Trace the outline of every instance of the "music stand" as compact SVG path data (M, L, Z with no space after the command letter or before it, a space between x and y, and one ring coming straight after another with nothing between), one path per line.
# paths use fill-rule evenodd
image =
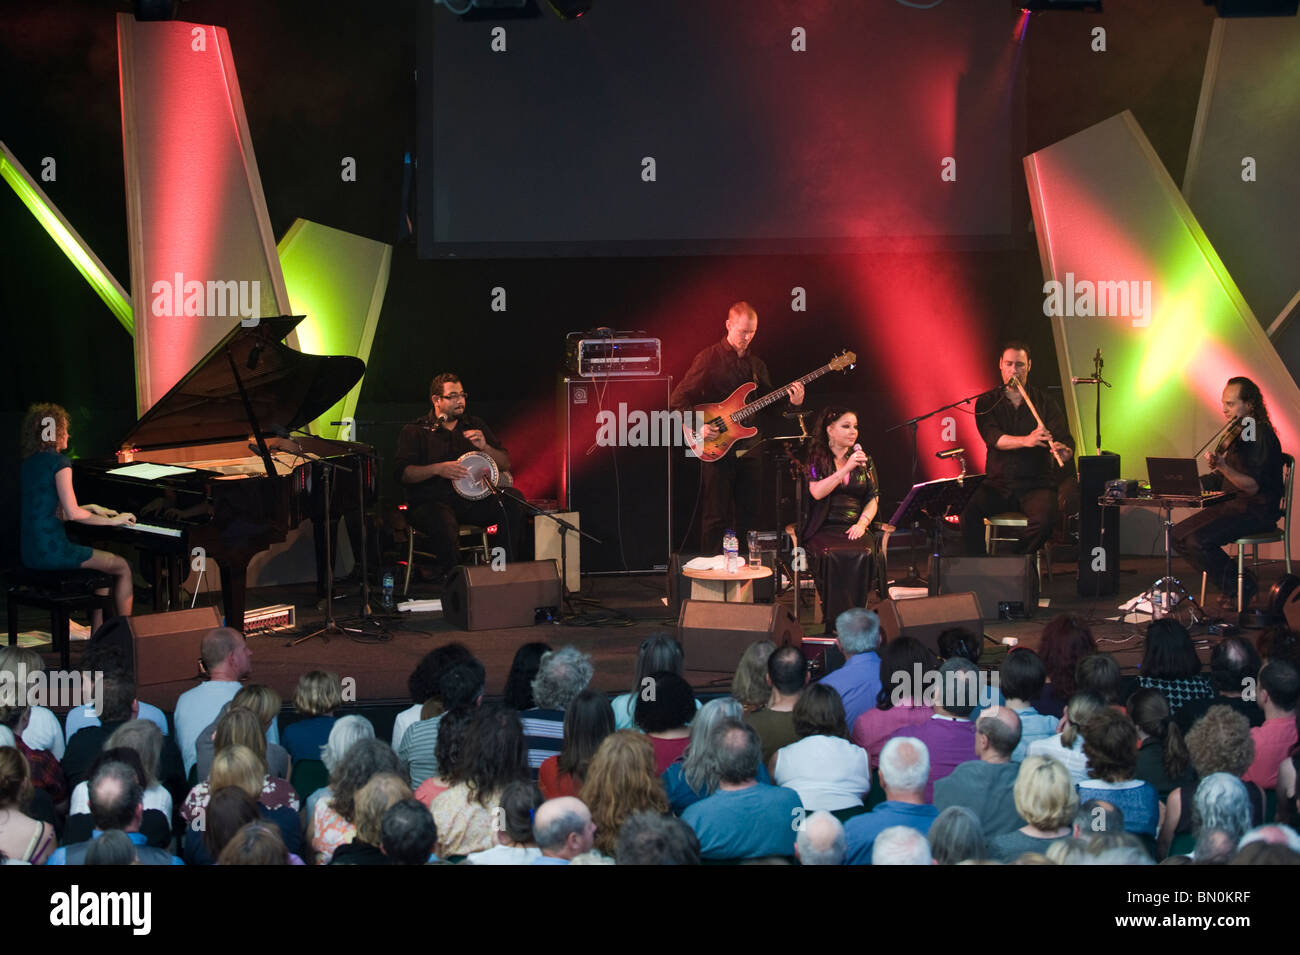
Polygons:
M909 546L910 565L907 578L898 582L900 586L915 587L927 586L929 582L920 577L915 558L915 533L923 518L934 523L934 557L941 558L942 538L941 531L943 518L952 513L960 514L983 481L985 475L977 474L954 478L948 478L914 484L889 523L895 528L912 524L913 536Z

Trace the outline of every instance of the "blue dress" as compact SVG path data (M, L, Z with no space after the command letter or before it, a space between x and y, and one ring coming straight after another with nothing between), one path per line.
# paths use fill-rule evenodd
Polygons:
M69 541L62 522L57 515L59 503L55 480L56 472L71 465L64 455L51 448L29 455L21 464L22 509L21 524L21 549L23 566L35 570L73 569L81 567L92 555L92 548Z

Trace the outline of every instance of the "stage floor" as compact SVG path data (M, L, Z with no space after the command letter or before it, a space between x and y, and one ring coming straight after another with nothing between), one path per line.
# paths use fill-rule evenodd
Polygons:
M376 618L381 627L366 626L374 635L319 638L292 647L292 639L322 627L326 613L317 609L313 584L250 590L249 607L289 603L297 607L297 631L256 634L248 639L253 655L251 680L272 685L289 704L301 673L324 668L354 681L357 703L408 703L407 678L418 661L428 651L455 640L464 643L485 664L489 695L501 693L515 652L524 642L541 641L555 647L571 644L595 658L594 688L612 693L625 692L632 686L637 648L644 638L659 631L673 632L677 621L667 616L664 576L583 577L580 597L606 612L606 619L579 626L552 623L522 628L468 632L453 629L439 613L386 615ZM1147 588L1163 571L1163 558L1125 558L1118 596L1095 600L1078 597L1074 565L1056 565L1048 604L1027 621L987 621L984 666L995 666L1006 649L999 645L1003 637L1016 637L1021 646L1038 647L1042 626L1058 612L1072 612L1088 620L1101 649L1115 654L1125 672L1133 672L1141 658L1146 616L1120 621L1117 605ZM142 688L140 698L170 711L178 695L195 683L189 681ZM732 673L688 670L687 678L699 693L727 692ZM336 600L335 617L344 626L354 626L359 603L353 586L341 585L342 599ZM45 629L49 618L23 608L19 630ZM1212 639L1203 625L1192 629L1203 659L1207 659ZM1262 566L1262 595L1282 571L1280 564ZM1199 589L1199 575L1176 563L1175 570L1192 589ZM811 609L803 608L804 633L819 634L823 626L811 622ZM73 667L85 644L72 642ZM57 667L57 656L45 653L47 667ZM892 575L903 576L906 567L891 568Z

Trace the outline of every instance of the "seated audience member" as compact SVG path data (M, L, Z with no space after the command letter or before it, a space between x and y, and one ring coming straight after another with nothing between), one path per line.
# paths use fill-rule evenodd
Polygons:
M873 842L871 865L931 865L933 861L926 836L910 826L893 826L882 831Z
M381 825L381 847L391 865L426 865L431 859L437 839L436 827L432 816L427 807L412 797L393 804L384 814Z
M771 694L765 707L747 715L745 719L756 730L762 743L762 762L769 766L772 755L780 748L796 741L793 720L794 706L808 679L808 665L801 648L785 645L774 651L768 659L767 681Z
M699 842L693 830L680 819L648 811L642 811L628 816L620 830L616 854L619 865L699 865L701 861Z
M477 707L462 705L441 713L435 752L435 758L439 773L424 780L415 791L414 797L427 807L431 806L432 800L458 783L467 734Z
M114 671L129 671L129 665L119 646L106 642L92 641L85 646L78 667L82 674L83 699L92 702L70 709L65 718L61 735L69 740L84 727L99 725L101 708L96 700L95 683L92 675ZM146 702L137 700L137 718L146 719L158 726L164 736L170 736L170 728L166 714L159 708ZM0 661L4 658L4 649L0 647ZM60 747L58 758L62 759L63 751ZM0 671L4 671L4 665L0 662ZM14 646L10 651L20 649Z
M329 671L313 670L300 677L294 695L294 707L302 718L283 728L282 743L292 760L318 760L336 720L335 713L342 705L342 682L338 675Z
M185 835L186 856L191 865L214 865L225 847L242 827L252 822L260 821L262 817L260 809L255 799L237 786L226 786L212 793L202 819L203 825L197 830L193 827L188 828ZM201 851L196 843L201 844Z
M196 778L200 781L208 779L215 753L226 746L243 745L259 753L267 764L269 775L279 779L288 780L291 768L288 751L281 746L266 743L264 714L241 704L239 693L229 706L224 709L214 724L202 733L196 743Z
M1225 773L1240 779L1254 761L1254 743L1247 718L1232 708L1214 705L1193 727L1186 738L1193 773L1197 781L1215 773ZM1175 837L1193 833L1193 823L1190 805L1195 790L1184 786L1171 791L1166 801L1166 809L1159 836L1159 855L1168 855ZM1244 783L1253 823L1263 822L1265 797L1257 785Z
M637 729L634 715L635 703L645 690L652 675L660 671L668 671L684 677L684 655L680 643L669 634L653 634L642 641L638 653L633 691L618 696L611 702L615 721L615 729ZM697 711L701 704L695 703Z
M1107 706L1123 709L1119 702L1122 679L1120 667L1111 654L1099 652L1081 658L1076 666L1075 681L1079 691L1093 694L1101 698Z
M1095 715L1084 728L1084 753L1088 760L1089 778L1077 785L1079 800L1102 799L1117 807L1124 814L1125 830L1155 840L1159 821L1159 799L1153 786L1136 777L1138 757L1136 727L1128 717L1108 708Z
M500 799L501 823L495 832L496 843L491 848L467 855L464 861L469 864L482 865L528 865L541 854L533 837L532 825L535 813L545 800L536 784L529 781L515 781L506 786Z
M762 745L756 730L747 723L725 719L715 728L711 748L718 754L719 780L717 791L686 808L681 819L696 832L702 859L751 859L773 856L788 857L793 855L795 834L792 822L801 808L798 795L792 790L759 783L757 777L762 758Z
M82 864L88 866L122 866L139 864L135 847L126 833L119 830L110 830L91 842Z
M680 757L689 744L690 733L689 724L696 714L696 702L689 684L681 677L669 671L659 671L650 675L651 684L635 703L635 717L638 729L646 735L652 745L655 759L656 773L662 773Z
M1289 758L1283 761L1279 767L1276 790L1277 820L1294 825L1300 818L1300 800L1298 796L1297 778L1300 774L1300 744L1290 754Z
M1094 835L1084 843L1081 857L1075 860L1075 864L1090 865L1152 865L1154 862L1143 839L1133 833L1119 830Z
M138 863L146 865L182 865L181 860L162 849L148 846L145 838L138 830L143 811L143 791L135 770L122 763L108 762L101 766L89 782L89 804L95 827L92 839L98 839L104 832L119 830L127 834L135 848ZM64 846L58 849L49 857L48 865L81 865L92 842L88 841Z
M887 800L877 805L868 813L854 817L845 824L846 848L845 863L852 865L871 864L872 844L880 832L895 825L907 825L926 835L939 811L925 800L930 768L930 758L926 745L918 739L895 735L881 749L879 769L881 784Z
M329 775L330 783L309 795L304 806L304 818L309 822L313 819L317 803L322 799L330 799L333 795L333 775L347 752L354 744L362 739L375 739L374 727L367 718L357 715L348 715L338 719L332 728L327 742L322 750L320 757L326 771Z
M934 711L925 698L925 678L939 666L933 651L912 637L900 637L885 644L881 661L881 686L875 707L864 712L851 727L850 740L867 751L872 770L877 768L880 753L887 740L901 729L925 723L932 718ZM916 675L921 673L921 683L917 686Z
M291 851L301 848L301 825L297 795L287 781L268 776L265 762L255 750L242 745L229 745L219 750L213 761L212 771L208 779L196 785L186 798L181 810L181 817L192 830L201 829L201 821L196 827L196 822L205 816L211 792L229 786L238 787L257 800L262 817L279 826L287 848Z
M954 865L969 861L982 861L988 857L980 818L968 808L954 805L942 810L935 819L927 835L933 860L936 865Z
M963 807L972 810L981 823L983 837L988 838L1020 828L1025 822L1015 813L1013 793L1019 766L1011 761L1011 753L1015 750L1020 731L1019 716L1011 707L994 707L976 721L975 744L975 759L958 765L952 773L936 782L934 788L934 806L941 812L950 807Z
M1300 833L1288 825L1265 825L1254 828L1241 837L1238 844L1239 851L1252 844L1280 845L1296 853L1300 853Z
M5 821L0 827L0 852L5 858L39 865L44 863L56 849L54 825L30 817L23 812L31 793L30 770L25 758L15 746L0 747L0 813Z
M1257 639L1257 649L1263 663L1278 659L1285 659L1300 667L1300 632L1289 628L1289 626L1274 626L1261 631Z
M538 785L543 795L548 799L566 795L575 797L579 794L592 759L601 742L615 730L615 712L606 696L587 687L570 703L565 715L563 748L560 753L545 760L539 770Z
M1277 785L1279 768L1297 744L1297 723L1296 712L1297 700L1300 696L1300 671L1291 661L1279 659L1269 663L1260 671L1258 698L1266 717L1263 725L1251 729L1250 733L1255 745L1255 756L1250 767L1242 776L1244 782L1253 783L1265 790L1274 789Z
M61 764L64 777L70 790L88 779L90 767L114 730L134 718L136 685L132 677L123 671L113 671L103 675L101 717L98 725L85 727L69 738Z
M495 833L502 793L509 783L529 779L527 745L519 713L501 704L485 703L476 710L467 733L456 784L433 799L430 808L437 826L439 842L436 851L440 859L486 850L496 844ZM547 702L548 687L540 682L548 671L545 658L534 691L540 702Z
M688 745L682 756L663 772L662 778L672 813L680 816L689 805L713 793L719 782L719 766L718 753L711 748L713 729L724 719L744 720L744 709L738 701L730 697L719 697L706 703L693 721ZM769 785L773 782L766 767L760 766L758 781Z
M597 828L587 807L582 801L574 797L561 797L546 801L538 808L533 825L534 838L541 851L540 856L532 860L531 865L567 865L575 858L591 851Z
M965 628L956 627L942 631L936 641L940 663L956 657L965 658L977 666L982 655L982 638Z
M1059 717L1040 713L1033 704L1043 695L1047 673L1043 660L1031 649L1014 648L1005 657L1000 667L1000 688L1006 699L1006 705L1017 713L1021 727L1020 741L1011 757L1011 762L1020 763L1028 754L1028 748L1032 743L1056 735Z
M1100 799L1090 799L1080 803L1075 816L1072 831L1072 837L1085 843L1098 835L1109 833L1125 833L1124 817L1122 811L1107 801Z
M1228 864L1232 865L1300 865L1300 852L1282 844L1257 841L1239 849Z
M529 772L535 781L541 764L549 756L558 754L562 748L564 716L569 704L590 682L594 673L591 657L571 645L543 655L532 689L536 707L519 713L527 743L527 758Z
M411 781L417 787L439 772L436 750L440 725L444 714L454 708L463 706L476 707L481 701L486 688L485 668L476 658L454 666L442 674L439 686L438 705L427 705L422 712L422 719L408 727L396 752L408 769Z
M862 809L864 797L871 788L871 774L866 751L848 741L844 707L835 688L820 682L807 686L799 697L792 714L797 741L778 750L772 758L772 777L776 784L796 791L806 812Z
M1051 758L1031 756L1021 763L1013 793L1016 810L1026 822L1025 826L993 838L988 845L990 859L1009 863L1026 853L1043 853L1057 840L1071 837L1073 823L1079 800L1075 787L1065 766Z
M764 640L750 644L740 658L731 685L731 696L741 704L746 714L754 713L766 706L771 696L771 688L767 681L767 662L776 647L773 642Z
M29 720L30 707L0 703L0 728L6 731L13 739L13 745L28 763L31 786L45 794L52 809L56 808L61 812L68 806L69 790L63 769L50 751L31 749L23 740L23 734Z
M1175 619L1167 617L1152 622L1147 629L1144 657L1136 680L1138 688L1155 688L1165 696L1173 712L1196 699L1212 699L1217 694L1208 676L1202 673L1202 667L1188 631Z
M1042 714L1064 717L1064 706L1078 691L1075 675L1077 664L1084 657L1096 652L1096 644L1090 630L1080 617L1063 613L1056 616L1044 627L1038 652L1047 672L1047 684L1035 708Z
M1171 715L1168 703L1160 691L1153 689L1140 689L1128 699L1127 710L1137 730L1139 748L1135 777L1151 784L1161 800L1166 799L1170 791L1190 782L1190 758L1181 732Z
M104 762L112 760L126 763L136 770L143 789L144 811L140 829L150 845L160 848L170 847L172 834L173 802L171 794L157 781L157 770L163 738L154 723L142 720L133 720L123 724L109 737L108 744L91 766L91 775ZM63 837L64 843L88 841L94 825L89 813L88 782L81 782L73 791Z
M382 848L382 825L385 814L391 806L412 798L412 791L402 777L389 773L379 773L374 776L358 791L356 799L356 835L352 842L338 847L331 860L331 865L388 865L389 861Z
M932 802L934 782L950 774L960 764L975 758L974 742L975 725L970 716L978 702L978 670L967 659L958 657L947 661L939 667L940 680L933 702L934 713L926 722L897 731L895 736L906 736L920 740L926 745L929 756L929 779L923 797L926 803Z
M356 740L330 774L331 797L318 800L307 828L306 840L317 864L327 865L340 845L352 841L356 833L355 822L356 794L375 774L387 772L403 775L406 769L391 747L381 741L371 738Z
M1076 785L1088 777L1086 757L1083 752L1083 739L1081 728L1094 715L1107 707L1101 696L1088 692L1078 692L1071 697L1066 708L1061 731L1046 739L1039 740L1030 745L1028 754L1044 756L1056 759L1069 769L1073 781Z
M1245 785L1238 777L1225 773L1213 773L1203 778L1198 785L1192 801L1193 830L1196 835L1196 847L1192 856L1197 862L1224 863L1231 857L1239 841L1252 826L1252 809Z
M422 658L408 678L408 692L414 704L401 712L395 718L391 742L392 748L397 751L408 728L420 720L425 712L434 715L442 710L439 688L443 674L455 666L474 659L473 654L462 643L454 642L431 651Z
M250 822L241 828L231 839L217 860L217 864L222 866L241 865L267 866L292 864L292 858L282 839L281 830L273 824L262 822Z
M22 734L22 740L29 749L49 752L55 761L61 761L65 751L65 731L57 716L47 707L33 704L29 706L28 723ZM14 687L29 687L31 676L45 671L44 661L34 649L16 646L0 646L0 674L0 678ZM81 727L73 725L72 714L89 710L94 720L98 722L95 703L75 708L68 714L67 738ZM93 699L93 682L83 680L83 690L89 690L84 699ZM82 671L89 670L83 661Z
M796 836L795 854L802 865L816 865L837 866L843 863L846 850L846 838L843 824L827 811L817 810L804 818ZM838 620L843 620L843 612Z
M876 651L880 636L880 623L878 615L872 611L854 607L840 613L835 622L836 641L845 657L845 664L823 677L819 682L836 690L839 694L844 708L846 725L851 727L862 714L876 706L880 688L880 657Z
M627 817L636 812L650 811L662 814L668 812L668 802L656 767L655 752L650 739L640 733L624 730L608 735L600 744L591 762L581 793L581 800L588 807L596 825L595 848L605 855L614 857L620 829Z
M530 642L519 647L514 656L503 692L503 703L519 712L531 709L536 705L533 697L532 684L537 675L542 657L554 649L544 642Z
M1226 705L1246 716L1252 728L1261 725L1264 720L1263 710L1254 699L1243 699L1243 692L1247 686L1253 686L1261 666L1260 656L1253 644L1243 637L1229 636L1216 643L1210 655L1210 680L1216 692L1214 696L1193 699L1176 708L1171 706L1174 718L1184 737L1200 717L1204 716L1211 706Z

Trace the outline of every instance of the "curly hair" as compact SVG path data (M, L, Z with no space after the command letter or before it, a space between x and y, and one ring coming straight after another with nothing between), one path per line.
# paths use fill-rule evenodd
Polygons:
M1193 768L1202 779L1216 772L1223 772L1239 777L1247 771L1254 759L1255 743L1250 734L1250 724L1246 716L1227 706L1211 706L1205 714L1196 721L1186 736L1186 743Z
M68 432L69 418L67 411L59 405L51 403L37 403L30 406L24 417L20 434L20 456L24 458L43 450L56 449ZM43 436L49 418L55 419L56 433L53 441L46 441Z
M471 651L461 643L453 642L431 651L422 658L408 678L408 689L412 702L418 705L422 705L438 696L440 682L443 674L458 664L470 661L473 657Z
M440 778L450 786L460 781L460 769L468 731L474 717L476 708L468 706L454 707L443 715L438 725L438 735L435 747L435 758Z
M1078 691L1075 679L1075 668L1079 660L1096 651L1096 642L1090 630L1079 616L1062 613L1053 618L1043 629L1039 651L1055 695L1063 701L1072 697Z
M336 768L330 779L330 784L333 794L330 805L346 821L355 824L355 802L358 791L376 774L386 772L394 773L404 778L409 778L401 760L387 743L376 739L361 739L352 745Z
M637 811L648 811L663 814L669 812L669 805L661 779L655 771L654 747L646 736L631 730L622 730L605 737L593 758L581 791L581 799L589 808L597 828L594 846L607 855L614 856L622 823Z
M532 684L534 699L538 708L565 710L572 701L591 681L594 671L591 657L581 652L574 646L565 646L558 650L544 654L541 659L537 676Z
M519 716L512 708L496 703L485 703L477 709L466 736L461 762L457 772L458 779L466 784L469 796L486 808L509 783L528 779L527 746Z
M1253 415L1257 421L1266 425L1271 429L1273 428L1261 389L1252 379L1242 376L1236 376L1228 380L1227 385L1237 385L1239 389L1239 401L1248 402L1252 405Z

